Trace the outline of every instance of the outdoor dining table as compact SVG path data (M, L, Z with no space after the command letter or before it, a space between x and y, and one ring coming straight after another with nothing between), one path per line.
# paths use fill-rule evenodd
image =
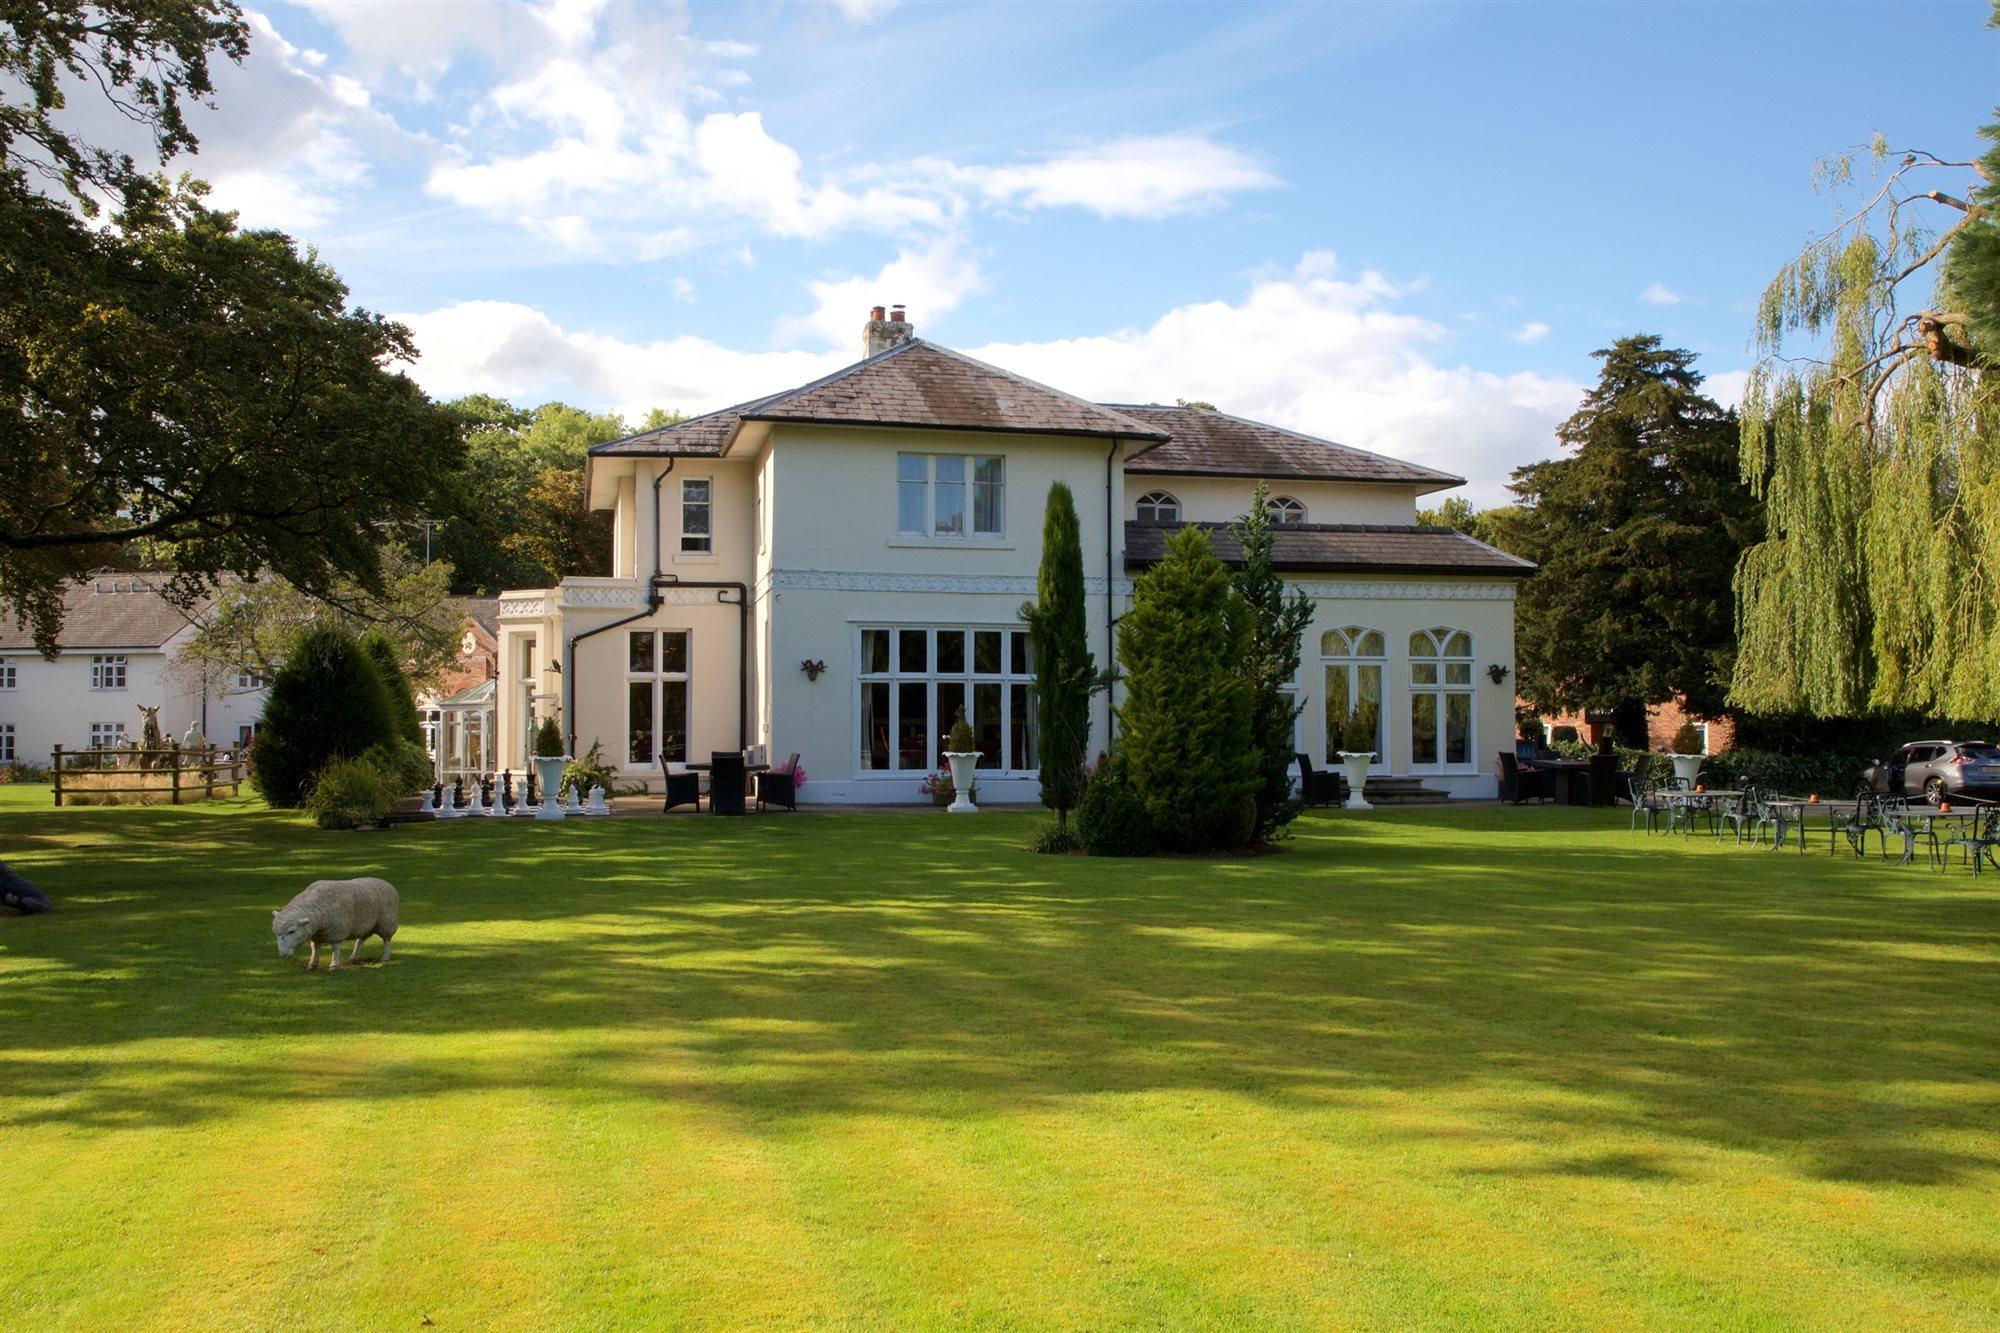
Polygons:
M1587 760L1537 758L1531 762L1533 770L1550 775L1545 780L1556 803L1567 805L1588 805L1591 799L1589 784L1590 765Z
M1670 805L1678 805L1687 810L1715 808L1735 801L1745 793L1740 789L1705 789L1701 790L1671 789L1664 793ZM1715 835L1720 836L1719 821ZM1691 822L1688 827L1692 830Z
M1773 821L1776 835L1772 847L1775 852L1785 844L1788 826L1797 826L1799 844L1802 854L1806 849L1806 821L1808 813L1825 812L1830 819L1850 816L1855 812L1858 803L1854 801L1812 801L1795 798L1776 798L1767 802L1767 808Z
M1930 807L1909 808L1902 817L1912 827L1922 825L1931 842L1933 849L1937 846L1936 827L1939 822L1962 825L1975 823L1984 811L1980 806L1947 810ZM1914 859L1915 839L1914 835L1906 834L1904 852L1898 864L1908 864ZM1978 868L1975 863L1975 874Z

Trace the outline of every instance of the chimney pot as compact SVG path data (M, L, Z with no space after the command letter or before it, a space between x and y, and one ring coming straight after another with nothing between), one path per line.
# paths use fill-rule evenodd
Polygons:
M871 308L870 315L870 319L874 321L882 321L885 317L885 308L879 304Z
M906 318L905 311L905 307L900 304L892 306L890 314L892 321L898 323L905 322Z

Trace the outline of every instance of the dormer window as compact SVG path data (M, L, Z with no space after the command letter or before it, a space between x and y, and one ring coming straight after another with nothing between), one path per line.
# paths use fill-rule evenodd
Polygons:
M1139 521L1154 524L1167 524L1179 522L1181 513L1180 502L1172 495L1164 491L1152 491L1141 496L1137 502L1137 516Z
M1302 503L1288 496L1273 496L1267 501L1266 511L1272 522L1280 524L1297 524L1304 523L1306 519L1306 509Z

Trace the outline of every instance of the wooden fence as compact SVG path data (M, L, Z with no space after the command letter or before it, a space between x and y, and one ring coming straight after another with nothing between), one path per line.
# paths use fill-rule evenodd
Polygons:
M235 796L244 780L245 760L235 752L225 753L212 743L195 752L170 746L159 748L92 748L65 750L61 745L53 749L51 775L55 806L62 807L68 794L71 804L122 804L181 803L212 798L222 787ZM98 797L138 797L136 801L115 799L99 801Z

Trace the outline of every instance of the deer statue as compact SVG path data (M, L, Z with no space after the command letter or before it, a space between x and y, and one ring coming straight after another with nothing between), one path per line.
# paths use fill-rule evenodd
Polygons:
M142 718L142 732L139 744L143 752L140 757L140 766L144 769L175 766L174 757L164 753L169 744L158 721L159 706L138 705Z

